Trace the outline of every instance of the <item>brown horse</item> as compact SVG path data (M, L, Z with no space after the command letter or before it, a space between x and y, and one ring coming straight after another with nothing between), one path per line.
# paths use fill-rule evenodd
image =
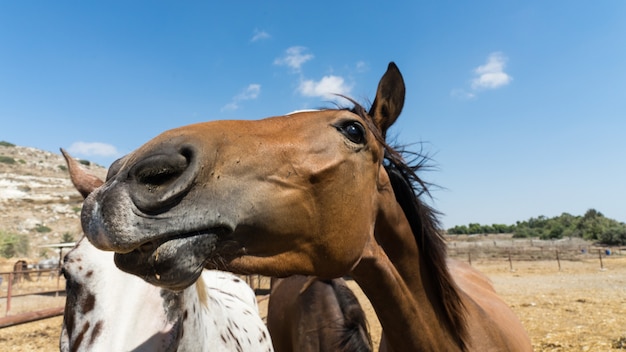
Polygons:
M372 345L364 312L361 307L356 297L342 278L324 280L309 276L295 275L284 278L273 278L268 308L267 323L275 351L280 352L300 351L305 352L328 351L354 352L361 351L372 351Z
M32 281L28 269L28 264L26 260L25 260L19 259L21 260L16 261L13 267L13 272L14 276L13 277L12 284L15 284L20 283L25 280L28 281Z
M400 152L386 144L386 132L399 116L404 103L405 86L398 68L392 62L379 83L375 99L368 112L357 103L352 109L333 109L297 113L254 121L214 121L179 128L165 132L112 165L105 185L89 196L82 212L83 228L91 241L101 249L115 251L117 266L155 284L179 290L193 283L205 266L246 274L255 273L271 276L304 275L333 278L350 273L372 303L386 335L380 348L396 351L418 351L422 350L531 351L530 340L516 316L496 294L488 279L468 266L448 260L445 242L438 230L437 213L424 202L425 184L417 175L421 164L407 165Z

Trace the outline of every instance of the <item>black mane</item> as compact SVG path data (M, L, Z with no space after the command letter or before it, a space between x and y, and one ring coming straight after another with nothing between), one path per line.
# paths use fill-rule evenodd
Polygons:
M346 286L337 284L335 279L328 282L332 287L344 317L340 341L337 350L343 352L368 352L373 350L371 338L369 331L365 313L353 292Z

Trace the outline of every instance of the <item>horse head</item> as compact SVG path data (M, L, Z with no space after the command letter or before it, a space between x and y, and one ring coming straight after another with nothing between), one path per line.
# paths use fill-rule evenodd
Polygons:
M86 199L82 218L83 228L92 242L100 249L116 251L115 262L121 269L142 277L154 284L177 289L184 288L194 281L206 265L241 273L253 272L273 276L308 274L329 278L342 276L356 265L373 233L377 206L375 201L384 149L380 142L401 111L404 99L404 85L397 67L392 63L381 81L370 115L358 109L335 109L298 113L255 121L219 121L196 124L167 131L112 165L106 183Z

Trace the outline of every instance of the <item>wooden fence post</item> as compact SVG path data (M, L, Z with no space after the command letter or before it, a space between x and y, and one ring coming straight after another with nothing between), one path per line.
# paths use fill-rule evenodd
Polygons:
M510 266L510 271L513 271L512 259L511 256L511 251L509 248L508 253L508 258Z
M13 274L11 271L8 276L8 282L6 308L5 316L8 316L10 310L11 304L12 288L13 278Z
M600 249L598 249L599 258L601 267L601 270L605 270L604 269L602 258L602 250Z
M558 265L559 271L561 271L561 265L559 255L559 251L557 248L556 253L556 257Z

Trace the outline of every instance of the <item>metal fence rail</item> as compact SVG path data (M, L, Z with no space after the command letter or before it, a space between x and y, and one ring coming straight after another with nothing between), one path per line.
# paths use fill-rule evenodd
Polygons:
M29 270L24 270L5 272L0 272L0 312L4 310L4 317L0 317L0 328L29 322L56 316L63 314L65 281L60 274L58 268L51 269Z

